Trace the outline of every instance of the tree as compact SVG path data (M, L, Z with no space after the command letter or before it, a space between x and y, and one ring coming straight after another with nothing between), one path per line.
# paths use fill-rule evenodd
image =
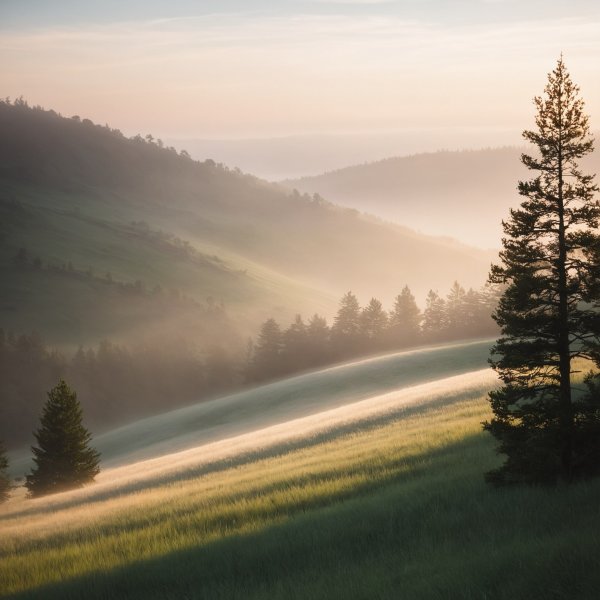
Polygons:
M100 470L99 465L100 454L88 445L91 439L91 434L82 424L82 409L75 393L62 378L57 385L48 392L48 399L43 409L41 420L41 426L34 434L39 447L32 447L35 466L30 475L26 477L26 485L30 496L34 497L80 487L93 481Z
M11 489L10 478L8 474L8 459L6 455L6 451L4 445L0 440L0 504L8 499L10 490Z
M270 318L262 325L254 352L248 377L252 381L261 381L273 377L280 376L282 369L282 335L280 327L274 318Z
M307 324L307 354L308 366L314 367L323 365L331 359L330 338L330 330L324 317L314 314Z
M582 174L577 161L593 150L593 141L589 134L588 118L583 111L584 105L561 57L548 79L544 97L535 97L537 131L524 131L525 139L538 147L538 156L522 155L522 163L535 173L533 179L518 184L518 193L526 198L505 224L501 265L493 265L490 276L490 282L507 285L493 317L501 328L501 336L492 350L491 364L505 385L489 394L494 417L483 425L500 443L498 451L506 456L506 463L486 475L493 483L570 481L598 470L597 455L600 436L591 437L590 421L598 421L598 395L590 394L591 401L582 402L572 396L573 359L580 357L591 359L600 366L600 237L596 232L600 217L600 205L594 196L598 189L591 175Z
M383 336L388 324L388 318L387 313L383 310L381 302L377 298L372 298L369 303L362 311L359 318L360 334L368 349L374 349L381 345L383 340Z
M446 297L446 327L447 333L451 338L466 337L465 329L467 324L466 303L466 293L463 287L456 281L452 285L449 293Z
M445 333L447 325L446 314L446 308L444 299L440 297L437 291L429 290L426 300L426 307L423 314L423 323L422 328L424 337L428 340L437 339L441 338Z
M307 332L307 328L300 314L297 314L294 321L282 335L282 355L283 367L286 372L303 370L308 363Z
M349 291L342 297L338 311L334 319L334 323L331 330L332 345L335 353L342 356L355 354L359 350L360 342L360 306L357 298L353 293Z
M390 342L392 346L397 347L407 346L416 343L420 336L420 332L421 312L416 303L415 298L406 284L400 294L396 296L394 307L389 316L389 332Z

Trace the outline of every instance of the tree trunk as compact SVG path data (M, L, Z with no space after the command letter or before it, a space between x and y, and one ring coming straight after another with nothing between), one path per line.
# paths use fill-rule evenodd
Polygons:
M558 194L558 211L559 221L558 244L558 282L559 304L558 343L560 386L559 399L559 422L561 445L561 456L562 476L565 481L572 481L572 444L573 418L570 375L571 371L571 362L569 338L570 337L569 324L568 299L566 264L567 257L565 233L563 187L563 168L562 149L559 145L558 168L559 181Z

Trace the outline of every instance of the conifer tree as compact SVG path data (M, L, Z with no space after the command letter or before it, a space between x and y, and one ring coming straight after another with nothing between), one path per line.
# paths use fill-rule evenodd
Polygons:
M331 335L334 352L340 355L351 355L358 351L360 344L360 306L357 297L350 291L343 296L331 330Z
M314 314L307 324L307 354L308 366L319 366L325 364L331 357L331 349L330 330L324 317Z
M446 310L445 302L436 291L429 290L426 300L426 307L423 314L423 323L422 328L424 337L428 340L439 339L444 336L447 327Z
M8 468L9 464L5 448L2 442L0 440L0 504L8 499L11 487L10 480L8 473Z
M389 317L389 332L390 342L392 346L398 347L410 345L415 343L419 340L420 332L421 312L416 303L415 298L406 284L400 294L396 296L394 306Z
M275 319L271 318L264 322L261 328L250 367L249 379L255 381L260 381L281 375L282 369L282 334L280 326Z
M307 338L307 328L300 314L297 314L294 321L284 332L282 338L282 358L284 365L285 372L304 369L308 363Z
M456 281L452 285L449 293L446 297L446 325L447 333L451 338L463 337L466 335L465 330L467 323L466 304L465 306L466 293L463 287Z
M494 316L501 329L501 336L492 350L491 363L505 385L489 394L494 417L483 426L500 442L498 451L506 456L505 463L486 477L494 483L570 481L597 471L600 440L598 433L599 399L593 388L584 402L572 394L573 358L585 357L600 365L600 237L597 232L600 216L600 206L594 195L598 190L591 175L583 174L578 165L579 160L594 149L583 103L561 57L548 79L544 97L535 97L537 130L524 132L525 139L537 147L536 156L522 155L522 163L535 174L531 180L518 183L519 195L526 197L519 209L511 211L509 220L504 225L502 264L492 266L490 282L507 285Z
M62 379L48 394L48 399L43 409L40 428L34 434L39 447L32 447L35 466L30 475L27 476L25 485L29 492L30 496L34 497L80 487L93 481L99 470L99 453L88 445L91 439L91 433L82 425L82 409L74 391Z
M388 319L387 313L383 310L381 302L377 298L372 298L367 306L361 311L359 322L361 336L364 340L368 348L374 348L381 344L383 340L383 335L387 327Z

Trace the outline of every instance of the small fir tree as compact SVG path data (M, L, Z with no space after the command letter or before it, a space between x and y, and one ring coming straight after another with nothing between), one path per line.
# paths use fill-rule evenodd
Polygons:
M588 398L580 401L572 392L573 358L584 357L600 364L600 237L597 232L600 216L600 206L594 195L598 190L591 175L583 174L577 162L594 148L582 102L561 57L554 71L549 74L544 97L535 97L537 131L524 131L524 138L538 148L537 156L522 155L522 163L535 173L533 179L519 183L519 193L526 198L505 224L501 265L492 266L490 282L507 286L494 315L503 335L492 350L491 363L505 385L489 394L494 417L483 425L500 442L498 451L506 456L505 464L488 474L488 480L495 483L568 481L597 472L600 447L598 393L591 379Z
M43 495L81 487L86 484L92 482L100 470L99 465L100 454L94 449L88 446L92 436L82 424L82 409L75 393L62 378L57 385L48 393L48 399L43 409L41 420L41 426L34 434L39 447L32 447L35 466L30 474L26 478L26 487L33 498Z

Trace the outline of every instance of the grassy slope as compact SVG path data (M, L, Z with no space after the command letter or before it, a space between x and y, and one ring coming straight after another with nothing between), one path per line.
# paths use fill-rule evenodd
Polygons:
M425 347L419 349L383 355L307 373L212 400L202 402L147 418L138 420L95 437L94 446L102 453L103 467L112 467L157 457L244 434L327 410L340 407L397 390L486 368L490 340L476 341ZM11 473L16 477L29 472L31 465L31 451L27 448L10 454Z
M228 463L200 477L183 478L129 494L98 497L88 503L60 506L41 501L31 502L24 514L14 505L0 513L0 589L19 598L411 598L534 598L595 598L600 580L597 551L600 540L599 481L550 490L522 488L496 490L484 484L481 474L497 463L490 437L481 432L480 422L489 416L489 408L482 392L465 394L458 390L446 390L444 403L413 408L390 422L312 439L281 453Z

